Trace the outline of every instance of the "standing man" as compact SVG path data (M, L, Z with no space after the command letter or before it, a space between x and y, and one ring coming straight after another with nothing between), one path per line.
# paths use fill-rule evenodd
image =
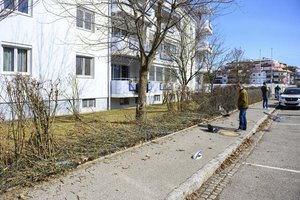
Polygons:
M278 84L275 88L275 98L278 99L279 99L280 91L281 89Z
M262 87L261 88L263 100L263 107L264 109L268 109L268 93L269 89L267 87L266 82L264 82Z
M247 129L247 125L246 112L248 108L248 94L247 92L240 83L237 86L237 87L239 91L238 104L238 108L240 112L239 113L239 129L238 127L237 131L241 130L245 130Z

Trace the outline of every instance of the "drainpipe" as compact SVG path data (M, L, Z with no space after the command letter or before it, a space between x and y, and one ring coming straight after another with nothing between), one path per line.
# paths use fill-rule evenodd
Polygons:
M112 1L113 0L109 0L108 11L108 40L107 44L108 62L107 61L108 73L107 75L108 79L108 88L107 86L108 91L108 95L107 110L111 110L111 78L111 17Z

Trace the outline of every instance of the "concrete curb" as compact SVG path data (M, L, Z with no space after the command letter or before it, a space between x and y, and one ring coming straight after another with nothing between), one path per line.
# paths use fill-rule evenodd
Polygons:
M164 199L167 200L181 200L185 198L186 196L191 194L201 187L203 183L207 181L221 165L233 152L237 150L244 141L249 138L256 132L258 128L268 117L268 115L266 115L258 121L251 130L251 131L246 134L242 137L238 138L238 140L226 148L225 151L219 154L213 159L195 173L178 187L168 194L168 196ZM273 113L275 110L275 108L269 111L269 113Z

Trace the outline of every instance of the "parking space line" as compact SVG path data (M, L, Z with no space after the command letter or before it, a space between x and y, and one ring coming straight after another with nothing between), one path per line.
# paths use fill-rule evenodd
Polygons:
M276 167L269 166L256 164L252 163L243 162L244 165L249 165L259 167L271 169L277 170L290 172L295 173L300 173L300 171L296 170L289 169Z
M292 123L294 124L290 123L286 123L282 122L284 123L280 122L274 122L282 125L296 126L300 126L300 124L296 124Z

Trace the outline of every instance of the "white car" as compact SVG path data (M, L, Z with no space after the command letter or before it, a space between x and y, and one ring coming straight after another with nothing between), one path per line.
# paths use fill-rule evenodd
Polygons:
M279 100L279 106L282 107L300 107L300 88L292 87L290 88L286 88L282 94L280 95Z

